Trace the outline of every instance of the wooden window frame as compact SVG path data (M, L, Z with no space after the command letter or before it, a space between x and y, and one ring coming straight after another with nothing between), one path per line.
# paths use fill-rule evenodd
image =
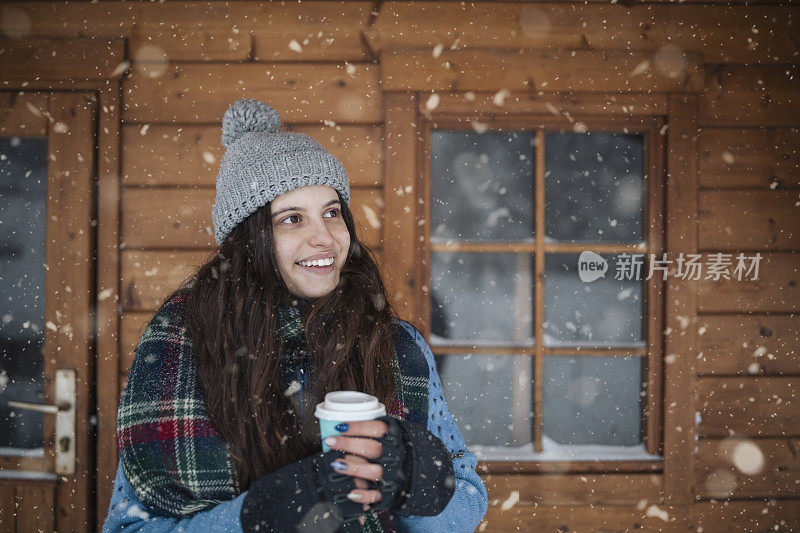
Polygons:
M382 267L386 273L390 299L403 316L421 325L421 311L416 307L424 296L421 213L423 205L418 189L423 180L418 171L424 166L423 141L418 124L423 118L455 117L465 121L522 114L617 117L664 117L667 127L666 133L664 242L666 251L673 257L681 253L698 253L698 126L702 102L698 94L703 85L698 83L679 86L661 85L643 92L603 89L587 92L511 90L497 106L497 92L464 86L460 92L438 92L434 100L428 89L394 88L383 85L385 242ZM666 284L663 314L664 329L678 332L663 337L664 353L671 357L662 369L663 404L660 409L663 425L662 453L663 465L648 473L642 463L628 464L634 470L608 474L608 462L600 475L591 474L597 465L589 464L580 481L576 474L544 473L525 475L505 475L526 466L510 463L487 483L502 487L537 488L539 501L548 501L555 485L573 488L578 481L588 482L593 496L587 500L610 503L629 503L631 498L645 498L676 506L689 505L695 501L694 477L697 429L696 369L698 281L669 277ZM616 489L621 482L635 490L622 495ZM391 81L394 70L384 68L384 76ZM478 472L486 473L489 466L479 463Z
M534 415L533 419L534 451L542 453L544 357L567 355L596 356L639 356L645 359L643 367L646 401L642 413L643 438L647 453L661 454L661 414L662 317L664 281L654 275L646 284L644 318L646 348L584 348L546 347L543 340L545 256L551 253L576 253L588 249L601 253L645 253L645 276L649 255L664 253L663 200L665 144L663 137L664 117L579 117L587 131L642 133L644 142L644 170L646 174L644 203L645 245L602 243L545 243L545 149L544 136L549 131L573 131L575 124L566 118L537 114L510 116L478 115L477 120L490 126L488 131L526 131L535 133L534 208L535 224L534 243L430 243L431 197L430 152L431 132L436 129L474 131L470 123L456 117L422 117L418 124L422 134L420 148L421 158L418 175L421 179L418 190L423 201L421 213L424 221L419 250L424 267L422 280L430 280L430 252L457 251L486 252L527 252L533 255L535 266L534 303L534 325L535 341L532 347L494 347L474 346L467 349L472 353L534 357ZM598 461L589 459L574 461L523 461L514 463L516 472L569 471L652 471L661 469L662 461ZM430 339L430 299L427 287L422 288L419 304L423 334ZM508 472L508 462L486 461L486 472ZM443 355L464 351L464 346L432 346L436 354Z
M386 144L385 193L388 224L397 226L405 235L398 235L400 249L413 248L413 254L406 254L398 280L393 281L395 301L400 300L406 316L416 321L425 335L429 335L429 260L431 248L429 237L429 144L431 129L471 129L471 120L489 124L491 129L524 129L528 131L572 130L577 117L589 131L628 131L645 133L646 168L648 175L645 204L646 246L632 245L594 244L589 247L600 253L620 252L661 254L666 250L664 233L666 176L666 129L669 97L662 95L630 95L609 108L607 95L556 95L530 101L528 106L501 113L481 102L472 109L465 105L463 93L440 94L442 103L434 112L427 110L423 96L412 93L385 93ZM643 429L646 450L654 454L663 454L663 431L664 377L663 368L664 290L666 283L659 278L648 282L645 295L646 349L613 350L614 355L646 356L647 419ZM651 461L574 461L559 463L538 461L520 462L488 462L481 465L481 470L488 473L599 472L661 472L664 468L664 459ZM544 355L604 355L604 350L545 348L540 337L532 348L492 349L492 353L534 356L537 388L535 421L536 443L541 443L541 379ZM536 228L538 237L534 244L519 245L509 251L530 251L543 262L545 252L571 252L588 248L583 244L544 244L544 228ZM543 157L537 156L537 191L537 212L543 213ZM537 282L539 289L536 330L541 338L544 285ZM409 202L400 191L413 192ZM543 272L543 264L536 264L537 275ZM402 162L402 167L391 166L391 160ZM469 351L479 354L487 349L476 348ZM445 354L449 350L436 347L437 353ZM563 113L553 117L556 105ZM480 245L491 251L493 244ZM405 199L399 202L392 192ZM615 103L619 95L609 97ZM447 247L451 251L464 246Z

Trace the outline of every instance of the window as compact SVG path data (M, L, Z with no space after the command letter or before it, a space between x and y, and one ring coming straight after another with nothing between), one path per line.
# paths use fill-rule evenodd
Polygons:
M659 123L587 122L584 130L550 119L495 122L488 131L477 131L461 122L439 120L427 124L427 189L425 253L430 281L425 305L430 339L451 411L457 418L468 443L482 460L658 461L660 434L660 342L659 307L662 279L659 274L647 279L648 255L662 252L660 177L664 153ZM617 279L615 267L634 254L641 254L642 273L633 279ZM588 258L607 269L604 276L584 280L577 270L582 252L594 252Z

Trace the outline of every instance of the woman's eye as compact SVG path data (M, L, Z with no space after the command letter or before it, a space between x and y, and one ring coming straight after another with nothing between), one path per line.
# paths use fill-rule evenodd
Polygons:
M340 216L340 209L332 209L328 211L327 211L324 216L330 218L335 218L339 216Z
M296 214L294 214L288 216L281 221L284 224L294 224L300 222L300 216Z

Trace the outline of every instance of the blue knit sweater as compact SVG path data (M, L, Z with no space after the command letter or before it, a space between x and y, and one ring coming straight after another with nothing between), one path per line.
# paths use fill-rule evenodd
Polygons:
M217 505L209 510L181 519L157 515L143 505L136 497L127 481L120 465L118 466L113 493L103 532L126 531L158 532L181 531L186 533L227 532L241 532L240 513L246 491L232 500ZM447 532L473 532L482 519L487 509L487 495L485 487L475 471L477 463L474 454L467 452L461 457L453 460L456 479L455 493L443 512L436 516L419 517L415 516L397 516L401 531L438 533ZM422 336L409 324L401 322L402 326L411 334L425 356L429 366L429 416L427 429L442 440L449 452L455 453L467 450L463 437L446 405L432 353Z

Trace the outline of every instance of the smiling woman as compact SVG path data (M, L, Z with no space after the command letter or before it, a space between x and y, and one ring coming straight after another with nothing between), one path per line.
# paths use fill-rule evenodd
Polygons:
M234 103L224 115L222 142L227 149L221 163L212 215L219 251L182 287L172 294L148 325L138 345L118 411L117 438L121 459L104 531L132 528L191 531L223 530L228 531L474 531L487 509L486 491L475 471L476 462L447 408L432 353L417 329L395 316L372 253L359 242L349 205L350 189L343 165L306 134L280 131L279 115L262 102L246 99ZM323 453L319 427L311 413L327 392L352 389L376 396L391 415L368 421L341 421Z

